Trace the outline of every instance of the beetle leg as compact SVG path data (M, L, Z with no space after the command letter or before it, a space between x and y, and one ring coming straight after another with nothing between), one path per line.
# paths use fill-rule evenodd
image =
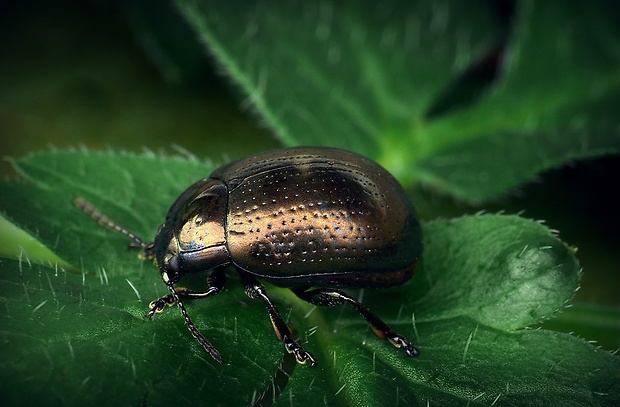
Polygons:
M225 285L226 277L222 269L216 269L211 273L207 279L207 284L208 288L204 292L200 292L188 289L184 287L175 287L175 292L181 300L190 299L200 299L219 294ZM144 316L150 319L157 313L163 312L167 306L172 306L176 304L176 300L172 294L167 294L153 301L149 305L149 312Z
M387 339L395 346L404 350L408 356L413 357L419 355L419 351L409 342L402 336L392 331L390 327L378 317L368 310L365 306L342 291L330 289L315 289L311 290L303 289L297 289L292 291L302 299L314 305L324 307L330 307L347 303L354 307L370 325L374 332L381 338Z
M200 332L189 316L182 300L177 293L172 281L168 277L166 272L162 272L162 277L168 288L182 315L185 322L186 326L194 338L196 339L206 352L210 354L219 364L223 361L220 354L217 350Z
M298 363L303 364L309 361L310 367L314 366L316 362L313 356L302 347L298 342L293 339L293 335L290 329L287 325L279 312L267 294L264 286L253 277L245 273L239 272L246 295L251 298L259 298L263 300L267 309L272 324L278 339L284 343L285 348L289 353L293 353Z
M149 312L143 317L151 319L155 313L159 313L163 312L166 306L173 306L176 302L171 294L167 294L149 303ZM183 292L186 288L180 287L174 289L180 297L184 296Z

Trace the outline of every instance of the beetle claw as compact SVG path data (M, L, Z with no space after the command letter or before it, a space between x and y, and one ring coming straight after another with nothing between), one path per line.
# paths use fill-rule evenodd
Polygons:
M156 313L162 312L163 311L159 311L155 308L151 308L148 313L144 315L144 318L152 319L152 318L155 314Z
M310 367L314 367L316 363L316 361L312 355L308 352L303 349L299 348L295 353L295 356L298 363L302 364L306 364L306 362L308 362Z

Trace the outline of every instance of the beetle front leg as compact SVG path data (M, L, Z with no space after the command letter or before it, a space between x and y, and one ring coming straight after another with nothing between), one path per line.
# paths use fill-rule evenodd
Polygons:
M278 339L284 343L286 352L293 353L298 363L302 364L309 363L312 368L316 362L313 356L302 347L298 342L293 339L293 335L290 329L287 325L279 312L267 294L264 286L253 277L239 271L240 278L245 290L246 295L251 298L259 298L263 300L267 309L273 327Z
M322 307L330 307L347 303L354 307L370 325L376 335L382 338L387 339L395 346L404 350L408 356L413 357L419 355L419 351L409 342L403 336L392 331L390 327L378 317L368 310L365 306L342 291L330 289L315 289L311 290L303 289L292 290L300 298L314 305Z
M216 269L211 273L207 279L207 288L205 292L200 292L188 289L184 287L176 287L175 291L181 300L190 299L200 299L219 294L225 285L226 279L223 269ZM150 319L157 313L163 312L167 306L172 306L177 303L172 294L167 294L153 301L149 305L149 312L144 316Z

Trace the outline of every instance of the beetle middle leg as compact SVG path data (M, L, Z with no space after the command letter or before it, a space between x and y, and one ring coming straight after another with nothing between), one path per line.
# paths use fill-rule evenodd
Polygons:
M305 288L301 289L294 289L293 292L300 298L314 305L322 307L330 307L347 303L354 307L369 324L377 336L388 340L395 346L404 350L408 356L413 357L419 355L419 351L401 335L393 332L389 326L362 304L341 290L327 289L316 289L310 290Z
M298 342L293 339L293 335L290 329L287 325L279 312L267 294L264 286L257 280L253 277L245 273L239 272L240 278L245 290L246 295L251 298L259 298L263 300L267 309L272 325L277 336L284 344L286 349L289 353L293 353L298 363L303 364L309 361L310 367L314 366L316 362L313 356L302 347Z

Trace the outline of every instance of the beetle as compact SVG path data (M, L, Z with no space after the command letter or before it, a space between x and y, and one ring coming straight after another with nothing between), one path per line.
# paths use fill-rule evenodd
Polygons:
M290 289L301 299L320 307L349 304L359 312L379 337L386 339L413 358L420 352L401 335L392 331L390 327L358 301L336 287L385 287L403 284L411 278L423 248L421 227L416 210L395 178L378 164L363 156L341 149L300 147L274 150L247 157L219 167L211 175L192 184L172 204L152 243L148 243L110 219L85 200L78 198L75 204L101 224L132 239L130 246L139 249L141 258L154 260L170 293L151 302L146 317L151 318L169 306L177 305L191 334L216 361L221 362L221 355L196 327L186 310L184 301L210 297L222 292L226 279L224 269L231 265L236 269L247 296L263 300L276 334L288 352L293 353L298 363L315 366L315 359L296 340L259 279ZM174 286L186 274L208 271L207 289L201 292Z

